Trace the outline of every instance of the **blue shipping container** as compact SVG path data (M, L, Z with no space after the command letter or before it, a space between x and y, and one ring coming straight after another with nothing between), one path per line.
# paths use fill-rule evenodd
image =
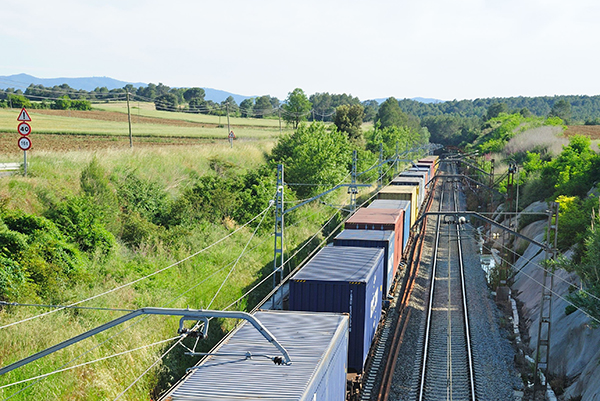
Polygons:
M350 326L348 357L348 367L350 371L361 373L381 316L381 293L383 289L383 248L337 247L322 248L290 281L289 304L290 310L348 313L350 317Z
M410 211L411 205L410 201L404 200L391 200L375 199L367 208L396 209L402 209L405 211L404 216L404 226L403 245L403 249L406 250L406 244L409 238L411 225L410 218Z
M349 320L348 316L339 314L277 311L261 311L253 315L269 330L288 352L292 361L291 365L276 365L270 360L260 355L280 356L278 350L271 344L249 323L244 324L212 351L215 355L205 358L190 373L161 399L166 400L254 400L258 399L283 400L327 400L344 401L346 396L346 385ZM250 359L244 357L248 351L254 356Z
M384 249L384 272L383 277L384 281L383 285L382 298L386 299L394 280L394 274L396 270L394 264L394 253L397 251L394 249L395 237L394 231L361 230L347 229L334 238L334 246L351 246L356 247L379 248Z

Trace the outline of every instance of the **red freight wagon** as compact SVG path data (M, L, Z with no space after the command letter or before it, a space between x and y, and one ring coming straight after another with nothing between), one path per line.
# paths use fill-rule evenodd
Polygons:
M345 222L345 229L370 230L393 230L395 236L394 247L393 278L396 274L401 257L403 253L403 241L404 209L382 209L360 208Z

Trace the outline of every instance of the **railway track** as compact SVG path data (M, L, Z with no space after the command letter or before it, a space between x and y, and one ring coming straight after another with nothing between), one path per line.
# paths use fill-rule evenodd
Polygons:
M423 354L418 384L415 389L415 399L420 401L433 400L476 400L473 360L471 351L468 315L460 234L461 227L457 220L438 216L432 266L432 277L427 306L426 326L423 341ZM459 211L457 182L450 182L442 192L440 202L440 211Z

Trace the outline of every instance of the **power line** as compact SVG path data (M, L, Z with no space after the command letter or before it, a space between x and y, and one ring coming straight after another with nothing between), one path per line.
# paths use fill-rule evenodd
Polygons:
M67 307L72 307L80 304L100 297L127 287L167 270L180 264L202 253L216 245L222 242L247 226L262 215L263 211L240 227L226 236L216 241L210 245L166 267L125 284L116 287L112 289L77 302L67 305ZM54 310L50 311L15 322L0 327L0 330L51 314L64 309L65 308L57 308ZM265 211L271 206L269 205Z

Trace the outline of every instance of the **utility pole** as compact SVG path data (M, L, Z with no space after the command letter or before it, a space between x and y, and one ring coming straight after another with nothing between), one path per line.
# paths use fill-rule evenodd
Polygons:
M129 91L127 91L126 94L127 104L128 118L129 134L130 148L134 147L133 146L132 137L131 116L130 107L130 102Z
M537 388L541 385L545 387L548 379L550 348L552 302L554 273L548 271L548 266L544 269L544 276L541 285L540 317L538 331L535 360L534 387L534 396ZM549 204L548 217L548 225L546 239L545 260L547 261L555 258L557 253L557 241L558 223L559 205L556 201ZM539 369L543 372L545 377L546 383L540 383L538 375Z
M277 169L277 188L275 198L275 229L274 244L273 289L277 286L283 277L284 257L283 249L284 227L284 168L283 164L278 164ZM277 308L276 304L277 300L277 294L273 294L273 309ZM280 259L280 264L278 267L278 259Z
M281 107L278 107L278 111L279 125L280 137L282 133L281 114Z
M230 126L229 108L229 103L227 101L226 105L227 119L227 128L228 136L231 131Z
M382 166L383 160L383 143L380 143L379 163L378 170L378 182L377 180L379 190L382 187L383 175L383 164Z
M396 141L396 146L395 150L396 150L395 156L395 160L394 164L395 168L394 171L396 175L398 173L399 165L399 143L400 142Z

